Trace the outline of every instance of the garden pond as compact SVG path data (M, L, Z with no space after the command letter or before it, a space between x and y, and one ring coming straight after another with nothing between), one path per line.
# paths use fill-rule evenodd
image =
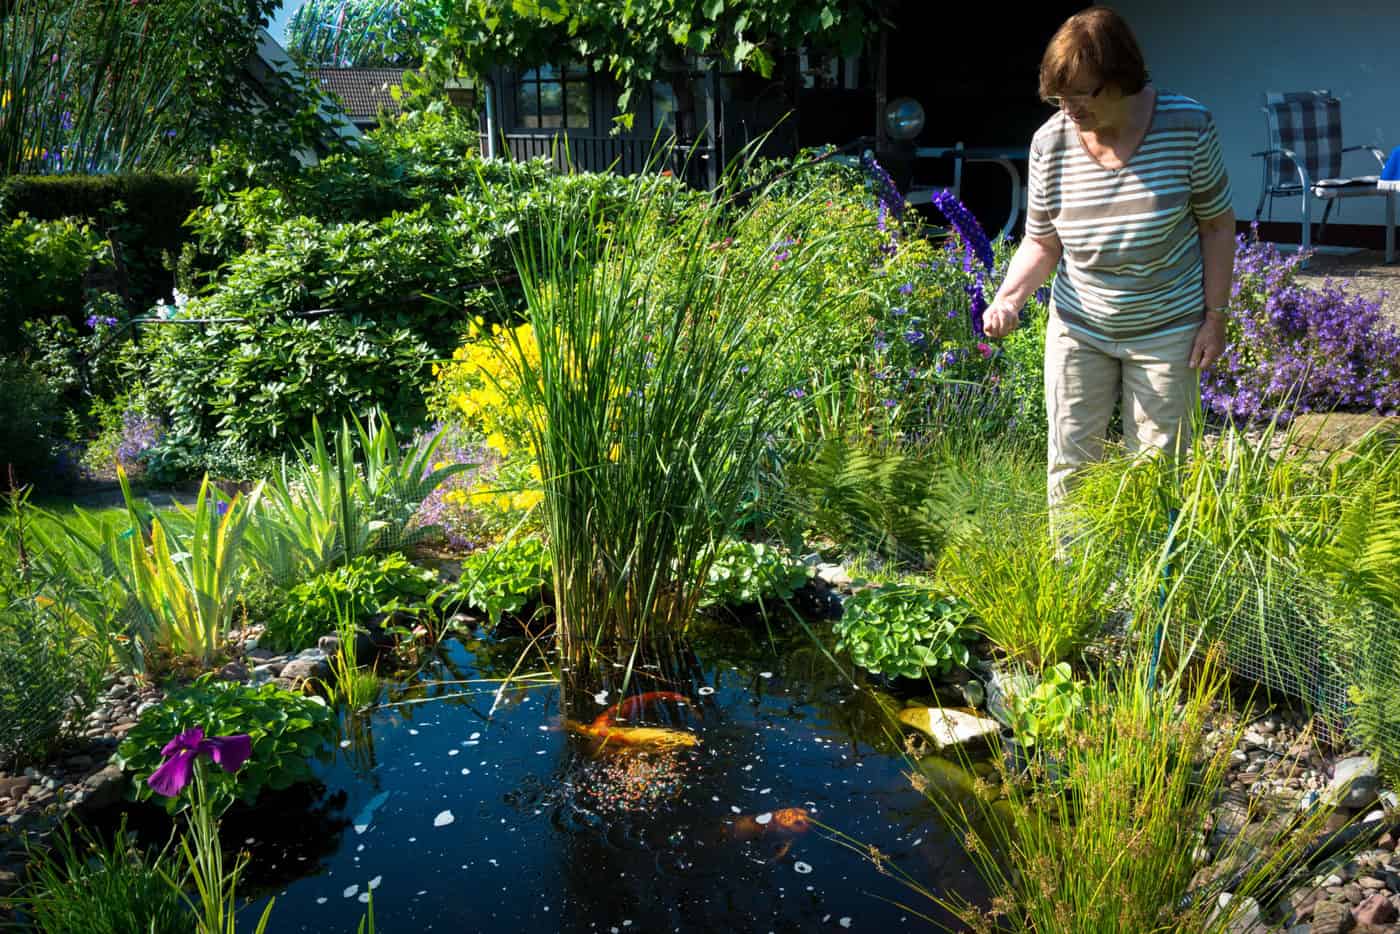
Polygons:
M391 930L628 931L791 931L821 928L879 930L937 910L895 876L904 872L926 887L975 897L981 885L960 844L904 773L911 767L880 696L856 686L803 627L771 632L758 628L706 622L661 686L691 699L689 704L664 698L636 710L635 722L694 732L698 744L651 751L614 747L565 727L558 681L499 680L542 668L542 653L524 636L490 638L479 631L443 640L419 671L386 684L377 708L343 720L339 747L316 767L318 782L264 795L257 808L235 807L224 816L224 840L239 842L252 856L242 888L257 904L239 916L250 931L268 897L276 897L272 926L279 931L354 930L372 893L377 923ZM133 825L158 841L169 831L164 814L152 808L131 811ZM591 708L574 717L576 726L590 723L620 697L600 693L583 699ZM659 668L642 665L628 694L659 675Z

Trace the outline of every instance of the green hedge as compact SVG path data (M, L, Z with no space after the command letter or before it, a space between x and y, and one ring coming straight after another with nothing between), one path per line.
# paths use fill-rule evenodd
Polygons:
M100 231L115 230L128 276L127 290L135 311L144 311L161 298L169 298L173 276L165 267L163 252L177 258L191 234L183 225L186 218L201 203L196 176L169 174L127 174L102 176L13 176L0 183L0 218L15 218L22 212L42 221L70 217L89 219ZM73 309L69 317L80 321L79 309Z

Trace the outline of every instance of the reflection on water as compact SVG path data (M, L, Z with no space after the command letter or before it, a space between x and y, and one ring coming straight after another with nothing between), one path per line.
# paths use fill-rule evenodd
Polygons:
M391 931L796 931L822 928L871 930L917 921L892 901L931 911L919 896L827 836L823 824L870 845L925 884L975 894L975 878L956 842L901 772L908 767L882 708L856 689L801 630L786 636L716 627L699 633L681 673L636 680L625 694L658 688L680 691L692 704L649 703L628 711L627 725L694 731L698 745L621 751L565 729L560 686L538 678L501 690L489 682L514 670L525 640L449 639L436 660L386 697L387 706L348 721L336 761L318 772L322 787L251 813L229 812L225 839L244 840L255 858L247 879L277 899L273 927L279 931L354 931L372 890L380 929ZM589 724L626 695L615 687L575 699L569 718ZM243 915L250 928L260 908Z

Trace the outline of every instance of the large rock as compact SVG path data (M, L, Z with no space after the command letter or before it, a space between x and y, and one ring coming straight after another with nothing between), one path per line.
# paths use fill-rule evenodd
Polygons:
M899 712L898 718L901 722L922 732L930 737L939 751L975 743L984 743L999 733L1001 725L995 720L970 711L932 707L908 707Z
M1376 892L1368 897L1357 907L1353 909L1352 914L1358 924L1369 925L1385 925L1394 923L1400 914L1386 895Z
M1311 922L1313 934L1347 934L1355 925L1355 921L1348 906L1330 901L1321 901L1315 907Z
M1366 755L1339 760L1336 764L1331 782L1324 795L1324 801L1332 807L1344 807L1361 810L1375 803L1380 787L1380 782L1376 762Z
M280 679L296 684L314 680L329 681L333 673L324 652L319 649L308 649L287 663L280 673Z
M1372 431L1392 437L1400 437L1400 417L1352 413L1306 413L1297 416L1292 427L1295 436L1302 445L1325 451L1340 451L1354 447L1359 440Z
M87 777L81 785L85 793L84 807L89 810L98 810L114 805L124 798L126 786L126 779L121 768L113 764L109 764L104 769Z

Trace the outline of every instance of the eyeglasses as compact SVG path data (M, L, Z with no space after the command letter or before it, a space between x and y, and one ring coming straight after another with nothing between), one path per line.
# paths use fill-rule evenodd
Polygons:
M1059 96L1046 96L1045 101L1052 106L1058 108L1063 108L1067 102L1083 102L1092 99L1097 98L1105 88L1106 84L1102 83L1093 90L1087 94L1078 94Z

